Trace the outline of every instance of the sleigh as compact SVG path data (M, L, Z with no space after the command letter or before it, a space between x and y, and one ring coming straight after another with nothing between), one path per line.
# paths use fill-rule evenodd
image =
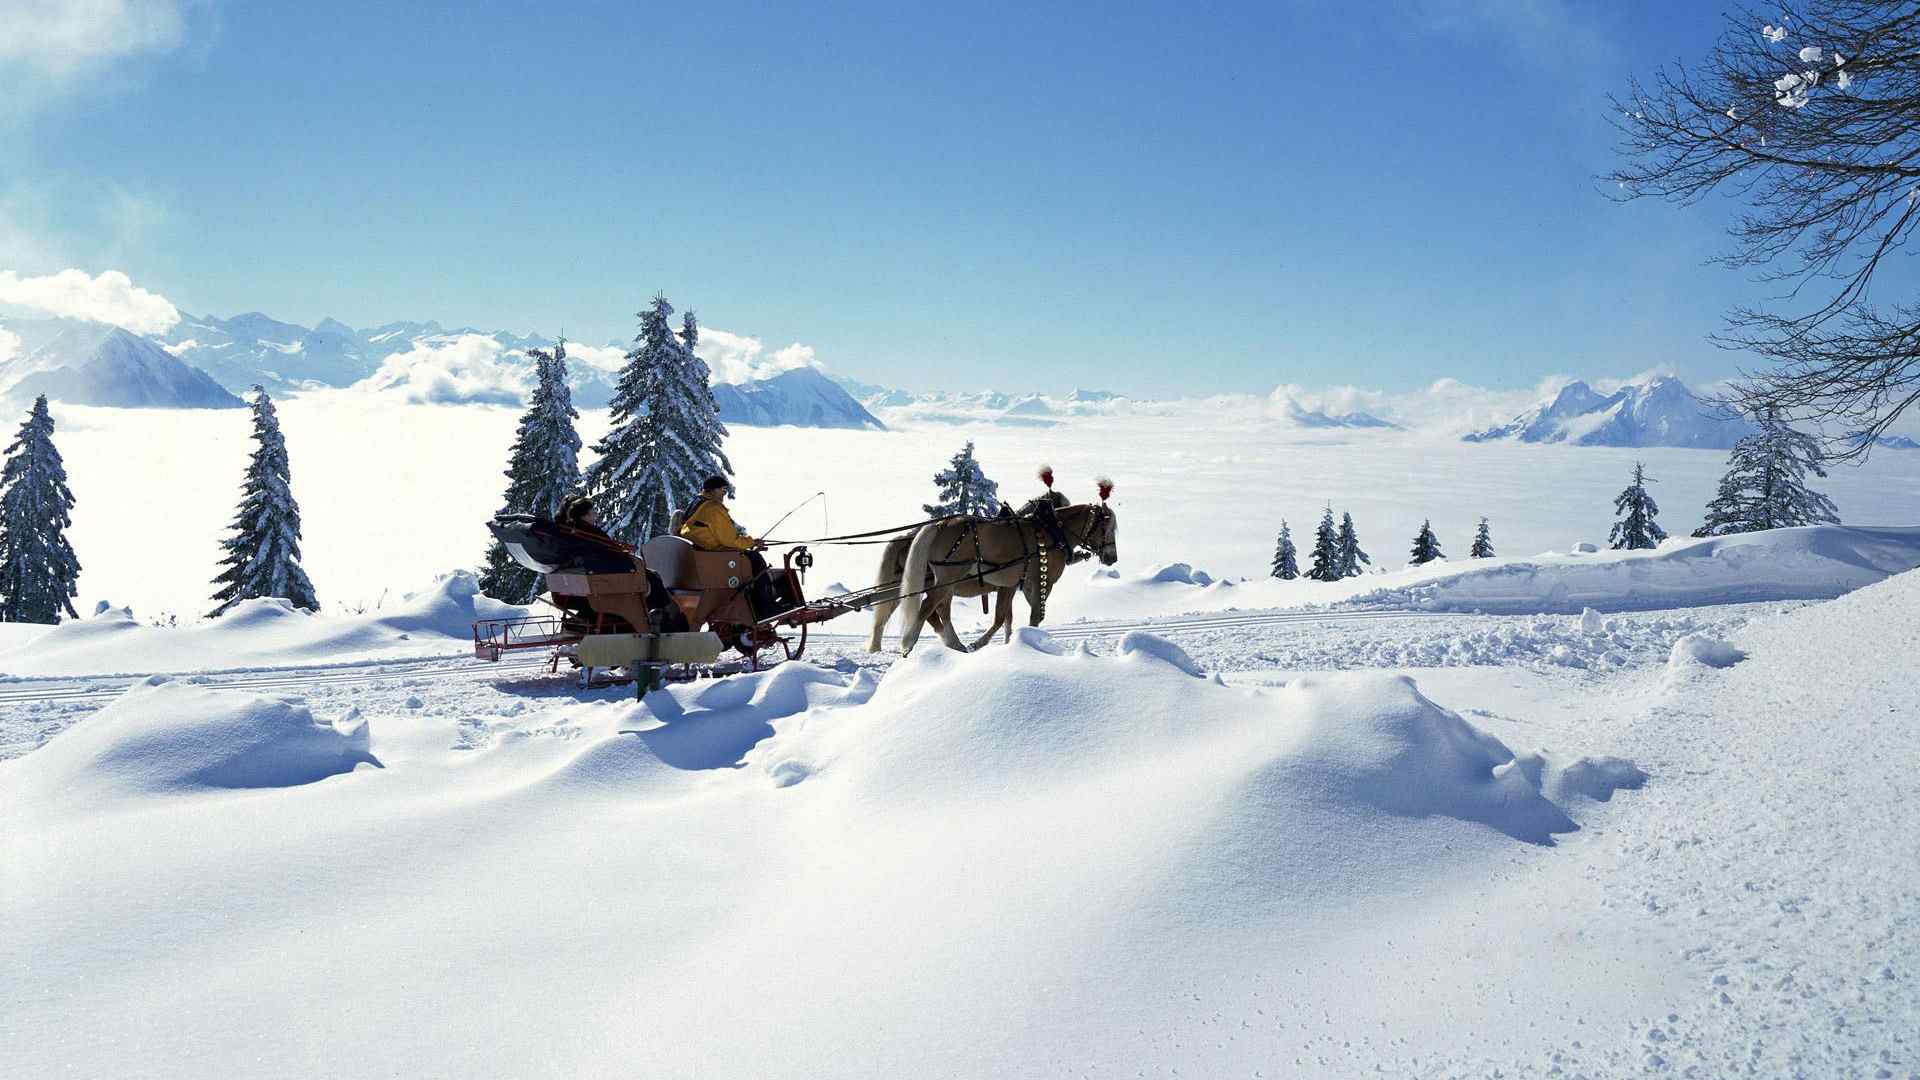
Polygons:
M797 659L805 650L808 626L867 606L864 593L811 601L804 596L803 577L813 560L804 545L787 550L782 565L767 571L777 611L756 617L747 598L754 572L744 552L698 550L683 538L661 535L635 550L529 515L502 515L488 526L517 564L543 575L543 602L553 613L514 619L479 620L472 625L476 657L493 662L512 652L549 650L554 671L563 660L581 669L582 685L620 671L639 682L642 689L657 686L673 673L689 675L712 669L729 649L739 652L744 668L757 670L772 649L785 659Z

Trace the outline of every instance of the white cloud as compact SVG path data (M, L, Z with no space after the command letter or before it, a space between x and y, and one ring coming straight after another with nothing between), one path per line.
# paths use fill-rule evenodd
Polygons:
M47 75L66 76L134 54L170 51L184 43L187 22L183 5L165 0L0 0L0 24L7 31L0 35L0 61L35 68Z
M134 285L124 272L107 270L94 277L79 269L66 269L51 275L21 278L14 271L0 271L0 304L44 314L106 323L144 334L163 333L181 320L178 310L166 298Z
M0 365L4 365L18 354L22 343L20 338L4 327L0 327Z
M491 337L479 334L463 334L422 340L410 350L387 357L380 369L351 388L364 392L393 394L415 404L520 404L531 389L532 373L521 353L509 351Z
M580 362L603 373L615 374L625 365L625 348L616 345L596 346L570 341L565 344L569 364Z
M819 366L812 346L794 343L769 353L761 339L712 328L702 327L696 353L708 363L714 383L743 383L766 378L797 368Z

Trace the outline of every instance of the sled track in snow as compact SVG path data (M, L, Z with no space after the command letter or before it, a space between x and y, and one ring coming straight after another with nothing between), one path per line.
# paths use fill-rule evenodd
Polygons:
M219 673L155 673L213 688L268 691L399 682L438 682L444 680L489 680L540 675L550 662L543 653L486 663L467 655L389 661L366 665L276 669L271 671ZM1064 624L1048 632L1055 641L1074 643L1120 637L1137 630L1166 636L1291 624L1362 623L1451 617L1449 613L1371 610L1323 612L1252 612L1139 620ZM0 686L0 706L39 702L104 703L148 675L75 676L22 679ZM814 634L811 640L819 645L840 646L864 642L866 634ZM938 646L938 636L928 631L921 646ZM898 635L888 635L889 646L897 645ZM571 678L564 670L556 679Z

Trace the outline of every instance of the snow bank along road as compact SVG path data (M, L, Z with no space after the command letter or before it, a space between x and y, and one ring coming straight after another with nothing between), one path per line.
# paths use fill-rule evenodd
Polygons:
M42 702L102 704L151 674L174 675L192 684L224 689L291 690L323 686L366 685L400 680L521 678L537 675L550 662L545 652L530 652L487 664L466 653L410 659L303 665L213 672L143 671L109 675L48 678L18 678L0 684L0 707ZM1165 635L1219 634L1230 630L1293 626L1381 625L1447 618L1434 613L1373 610L1361 612L1269 611L1138 620L1077 623L1048 632L1056 641L1095 642L1118 638L1136 630L1148 630ZM857 655L859 666L885 668L897 657L895 653L867 654L854 643L864 643L864 634L815 634L809 640L810 658L836 660ZM0 748L0 757L13 756Z

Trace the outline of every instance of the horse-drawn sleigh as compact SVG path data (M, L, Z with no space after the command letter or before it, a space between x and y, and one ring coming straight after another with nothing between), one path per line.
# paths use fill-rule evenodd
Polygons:
M869 651L879 651L885 626L898 606L904 615L902 652L910 651L927 623L953 648L966 650L953 625L954 598L997 598L994 622L972 646L977 649L1002 629L1011 636L1013 595L1026 594L1032 626L1044 619L1046 598L1069 564L1091 556L1110 566L1117 558L1117 520L1108 500L1112 482L1101 480L1099 502L1067 506L1055 496L1035 500L1020 512L987 517L957 515L862 533L770 545L786 549L780 565L757 575L745 552L700 550L680 536L660 535L635 548L608 542L604 535L525 515L502 515L488 525L516 562L544 576L546 615L478 621L472 626L476 657L492 662L511 652L548 649L554 671L563 660L579 668L583 687L599 676L635 680L641 690L659 686L670 674L723 673L720 657L730 649L740 654L739 668L756 669L774 648L784 660L803 655L811 626L863 609L875 612ZM845 543L884 546L876 584L860 591L810 599L804 592L804 574L813 564L811 545ZM755 593L772 599L757 611L749 597Z

